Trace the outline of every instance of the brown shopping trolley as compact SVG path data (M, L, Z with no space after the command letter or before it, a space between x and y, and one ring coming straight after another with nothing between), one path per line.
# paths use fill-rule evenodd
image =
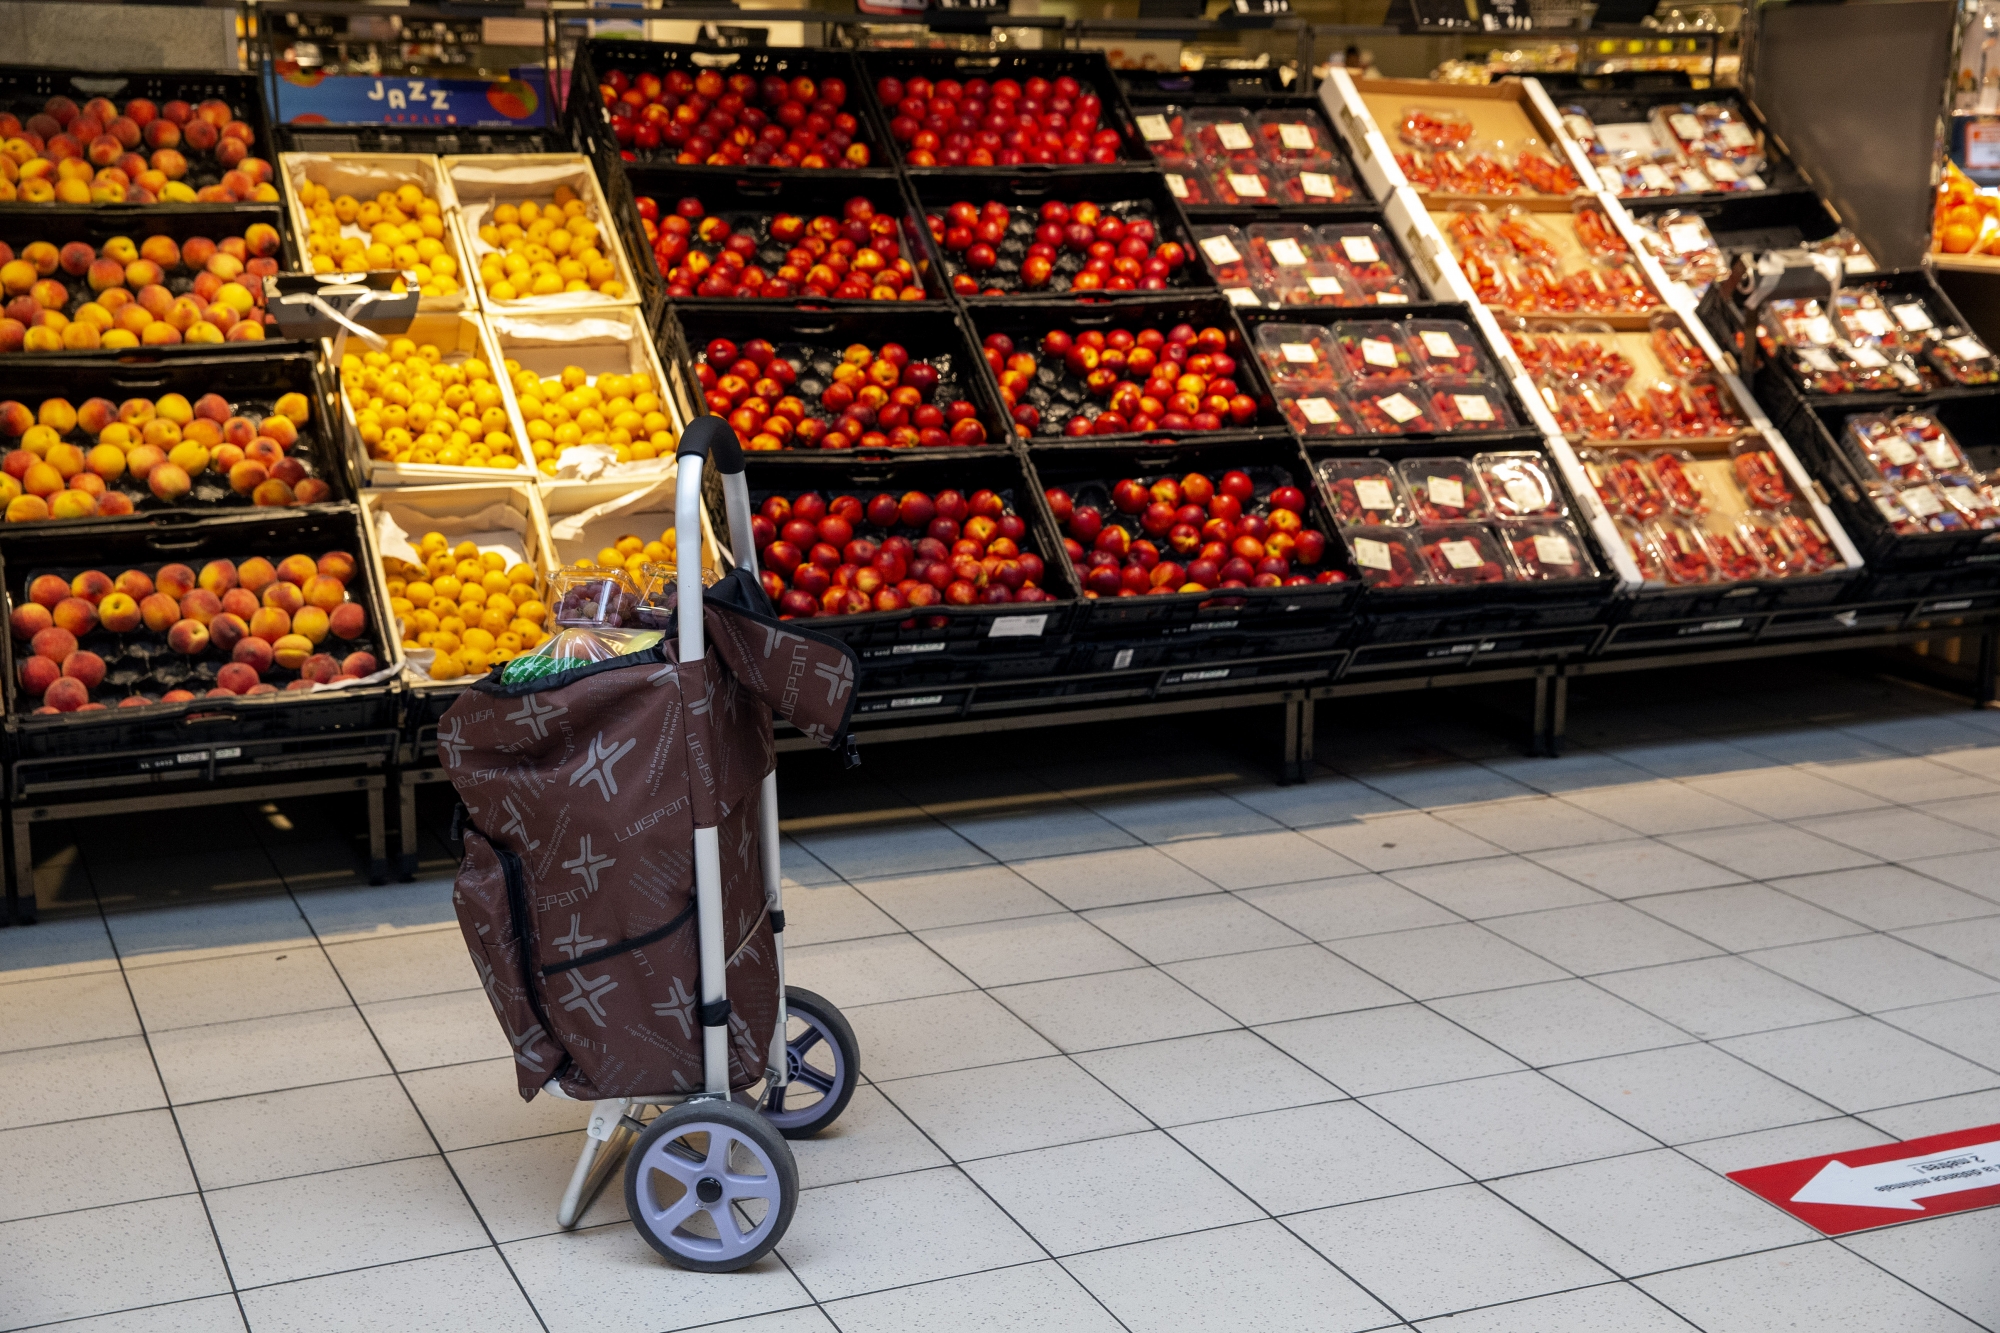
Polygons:
M698 559L679 565L674 617L657 646L509 684L496 672L470 686L440 722L439 753L460 798L464 853L453 896L463 933L485 990L513 1048L518 1090L592 1102L585 1145L557 1216L572 1228L623 1158L629 1216L654 1249L687 1269L731 1272L763 1257L787 1230L797 1198L797 1172L786 1140L819 1133L844 1110L859 1077L859 1048L840 1011L816 994L785 986L773 713L827 746L843 745L855 697L855 660L845 645L774 617L757 580L749 501L738 444L726 421L705 416L684 433L678 456L676 531L697 534L704 467L720 472L737 568L705 590Z

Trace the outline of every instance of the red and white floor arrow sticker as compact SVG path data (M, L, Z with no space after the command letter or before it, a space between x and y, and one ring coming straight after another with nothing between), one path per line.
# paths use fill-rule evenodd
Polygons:
M1989 1126L1732 1172L1730 1178L1827 1235L1838 1235L1934 1215L2000 1205L2000 1125Z

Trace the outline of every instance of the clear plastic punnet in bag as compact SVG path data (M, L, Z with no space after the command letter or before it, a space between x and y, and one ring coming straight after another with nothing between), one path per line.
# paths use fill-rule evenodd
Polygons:
M507 662L500 679L510 685L642 651L661 641L665 629L647 624L656 617L641 615L642 591L624 569L590 567L560 570L551 581L552 616L557 631L533 651Z

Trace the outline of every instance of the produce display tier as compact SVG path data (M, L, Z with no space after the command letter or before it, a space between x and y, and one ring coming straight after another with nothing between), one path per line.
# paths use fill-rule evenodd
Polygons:
M1287 194L1273 200L1244 204L1225 204L1211 197L1194 197L1194 188L1184 184L1179 195L1192 221L1240 221L1247 210L1261 220L1325 220L1379 217L1381 202L1371 198L1349 150L1328 121L1320 101L1311 95L1264 88L1230 89L1235 80L1219 78L1181 92L1167 89L1168 79L1137 81L1127 78L1125 90L1143 141L1153 145L1164 128L1159 121L1174 109L1239 109L1253 114L1280 113L1315 128L1317 140L1330 152L1330 162L1300 168L1331 177L1339 197L1317 198L1301 190L1304 197L1294 200ZM1160 157L1154 147L1156 163L1164 173L1183 174L1191 164L1205 176L1209 171L1196 160Z

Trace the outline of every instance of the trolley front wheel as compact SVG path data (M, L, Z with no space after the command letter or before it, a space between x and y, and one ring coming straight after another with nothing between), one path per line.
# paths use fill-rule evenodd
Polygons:
M726 1100L701 1100L668 1108L650 1123L629 1152L625 1181L628 1210L634 1225L653 1248L681 1268L703 1272L731 1272L755 1263L775 1246L792 1220L798 1193L797 1169L788 1144L762 1116Z
M837 1008L815 992L791 986L786 987L787 1016L786 1048L788 1083L768 1089L760 1103L766 1119L788 1139L811 1138L832 1124L850 1101L859 1079L859 1050L851 1027Z

